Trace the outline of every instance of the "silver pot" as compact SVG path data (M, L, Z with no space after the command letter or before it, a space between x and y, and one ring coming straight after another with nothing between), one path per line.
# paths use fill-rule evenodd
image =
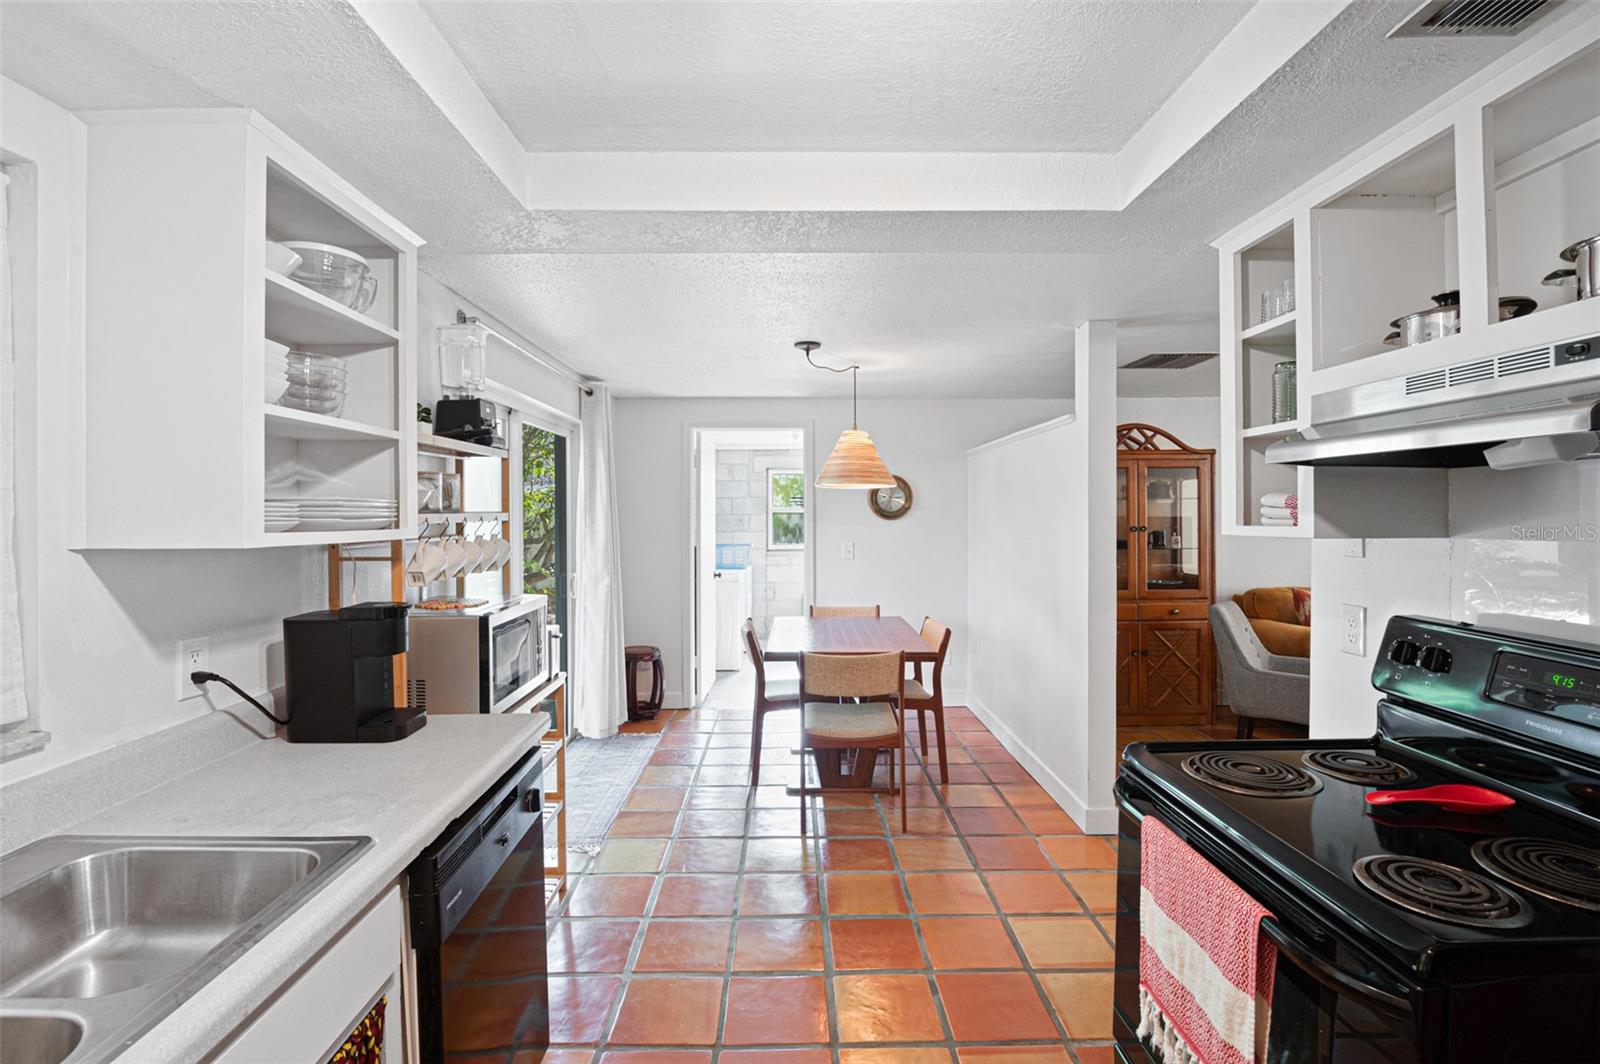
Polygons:
M1575 264L1572 268L1563 269L1552 272L1543 279L1543 284L1553 286L1570 286L1578 288L1578 300L1591 298L1600 293L1600 256L1600 234L1574 243L1563 250L1559 255L1563 260Z
M1435 306L1394 320L1390 323L1392 330L1384 339L1384 345L1404 347L1426 342L1460 332L1459 289L1432 296ZM1535 300L1519 296L1506 296L1499 299L1499 320L1503 321L1530 313L1538 306Z

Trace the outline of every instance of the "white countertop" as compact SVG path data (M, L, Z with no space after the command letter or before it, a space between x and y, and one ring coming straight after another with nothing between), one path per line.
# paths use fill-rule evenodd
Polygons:
M550 723L545 714L430 716L425 727L400 742L377 744L292 744L277 739L257 741L118 805L71 824L64 835L369 836L373 844L277 927L139 1039L118 1060L162 1062L197 1060L216 1048L249 1013L273 995L403 872L413 858L542 737Z

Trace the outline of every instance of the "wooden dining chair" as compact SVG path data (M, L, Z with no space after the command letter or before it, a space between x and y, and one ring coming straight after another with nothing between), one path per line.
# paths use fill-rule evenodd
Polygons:
M742 626L742 634L755 670L754 707L751 746L750 785L752 789L759 786L759 779L764 717L767 713L777 710L792 710L800 708L798 675L782 676L769 676L764 656L755 632L753 619L747 619Z
M897 651L872 654L801 654L799 662L799 684L801 708L800 784L788 791L800 796L802 835L806 832L807 796L830 793L884 793L901 795L902 831L907 831L908 817L905 777L904 653ZM888 750L888 787L875 787L873 783L879 750ZM806 753L810 751L817 769L818 787L806 786ZM845 771L846 751L854 751L852 765ZM897 748L900 761L898 774L894 763Z
M949 782L942 682L942 674L952 635L948 627L930 617L925 617L920 633L922 640L935 650L937 656L931 664L931 677L924 683L923 662L912 662L913 676L905 681L905 710L917 712L922 759L925 766L929 752L926 715L931 712L934 717L941 785Z
M813 618L842 618L859 617L876 618L881 616L880 606L876 605L866 606L825 606L811 605L809 615Z

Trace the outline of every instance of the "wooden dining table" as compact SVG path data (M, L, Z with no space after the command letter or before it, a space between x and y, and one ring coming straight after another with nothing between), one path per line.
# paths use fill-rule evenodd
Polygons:
M901 651L909 662L934 662L938 654L905 619L897 616L816 618L791 616L774 618L763 652L764 660L794 662L804 653L865 654Z

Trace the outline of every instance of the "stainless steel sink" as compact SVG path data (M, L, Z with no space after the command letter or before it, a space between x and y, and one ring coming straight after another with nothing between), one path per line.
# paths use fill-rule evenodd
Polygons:
M0 858L0 1041L7 1059L88 1062L111 1058L212 978L314 894L371 843L367 838L166 838L65 836L45 839Z

